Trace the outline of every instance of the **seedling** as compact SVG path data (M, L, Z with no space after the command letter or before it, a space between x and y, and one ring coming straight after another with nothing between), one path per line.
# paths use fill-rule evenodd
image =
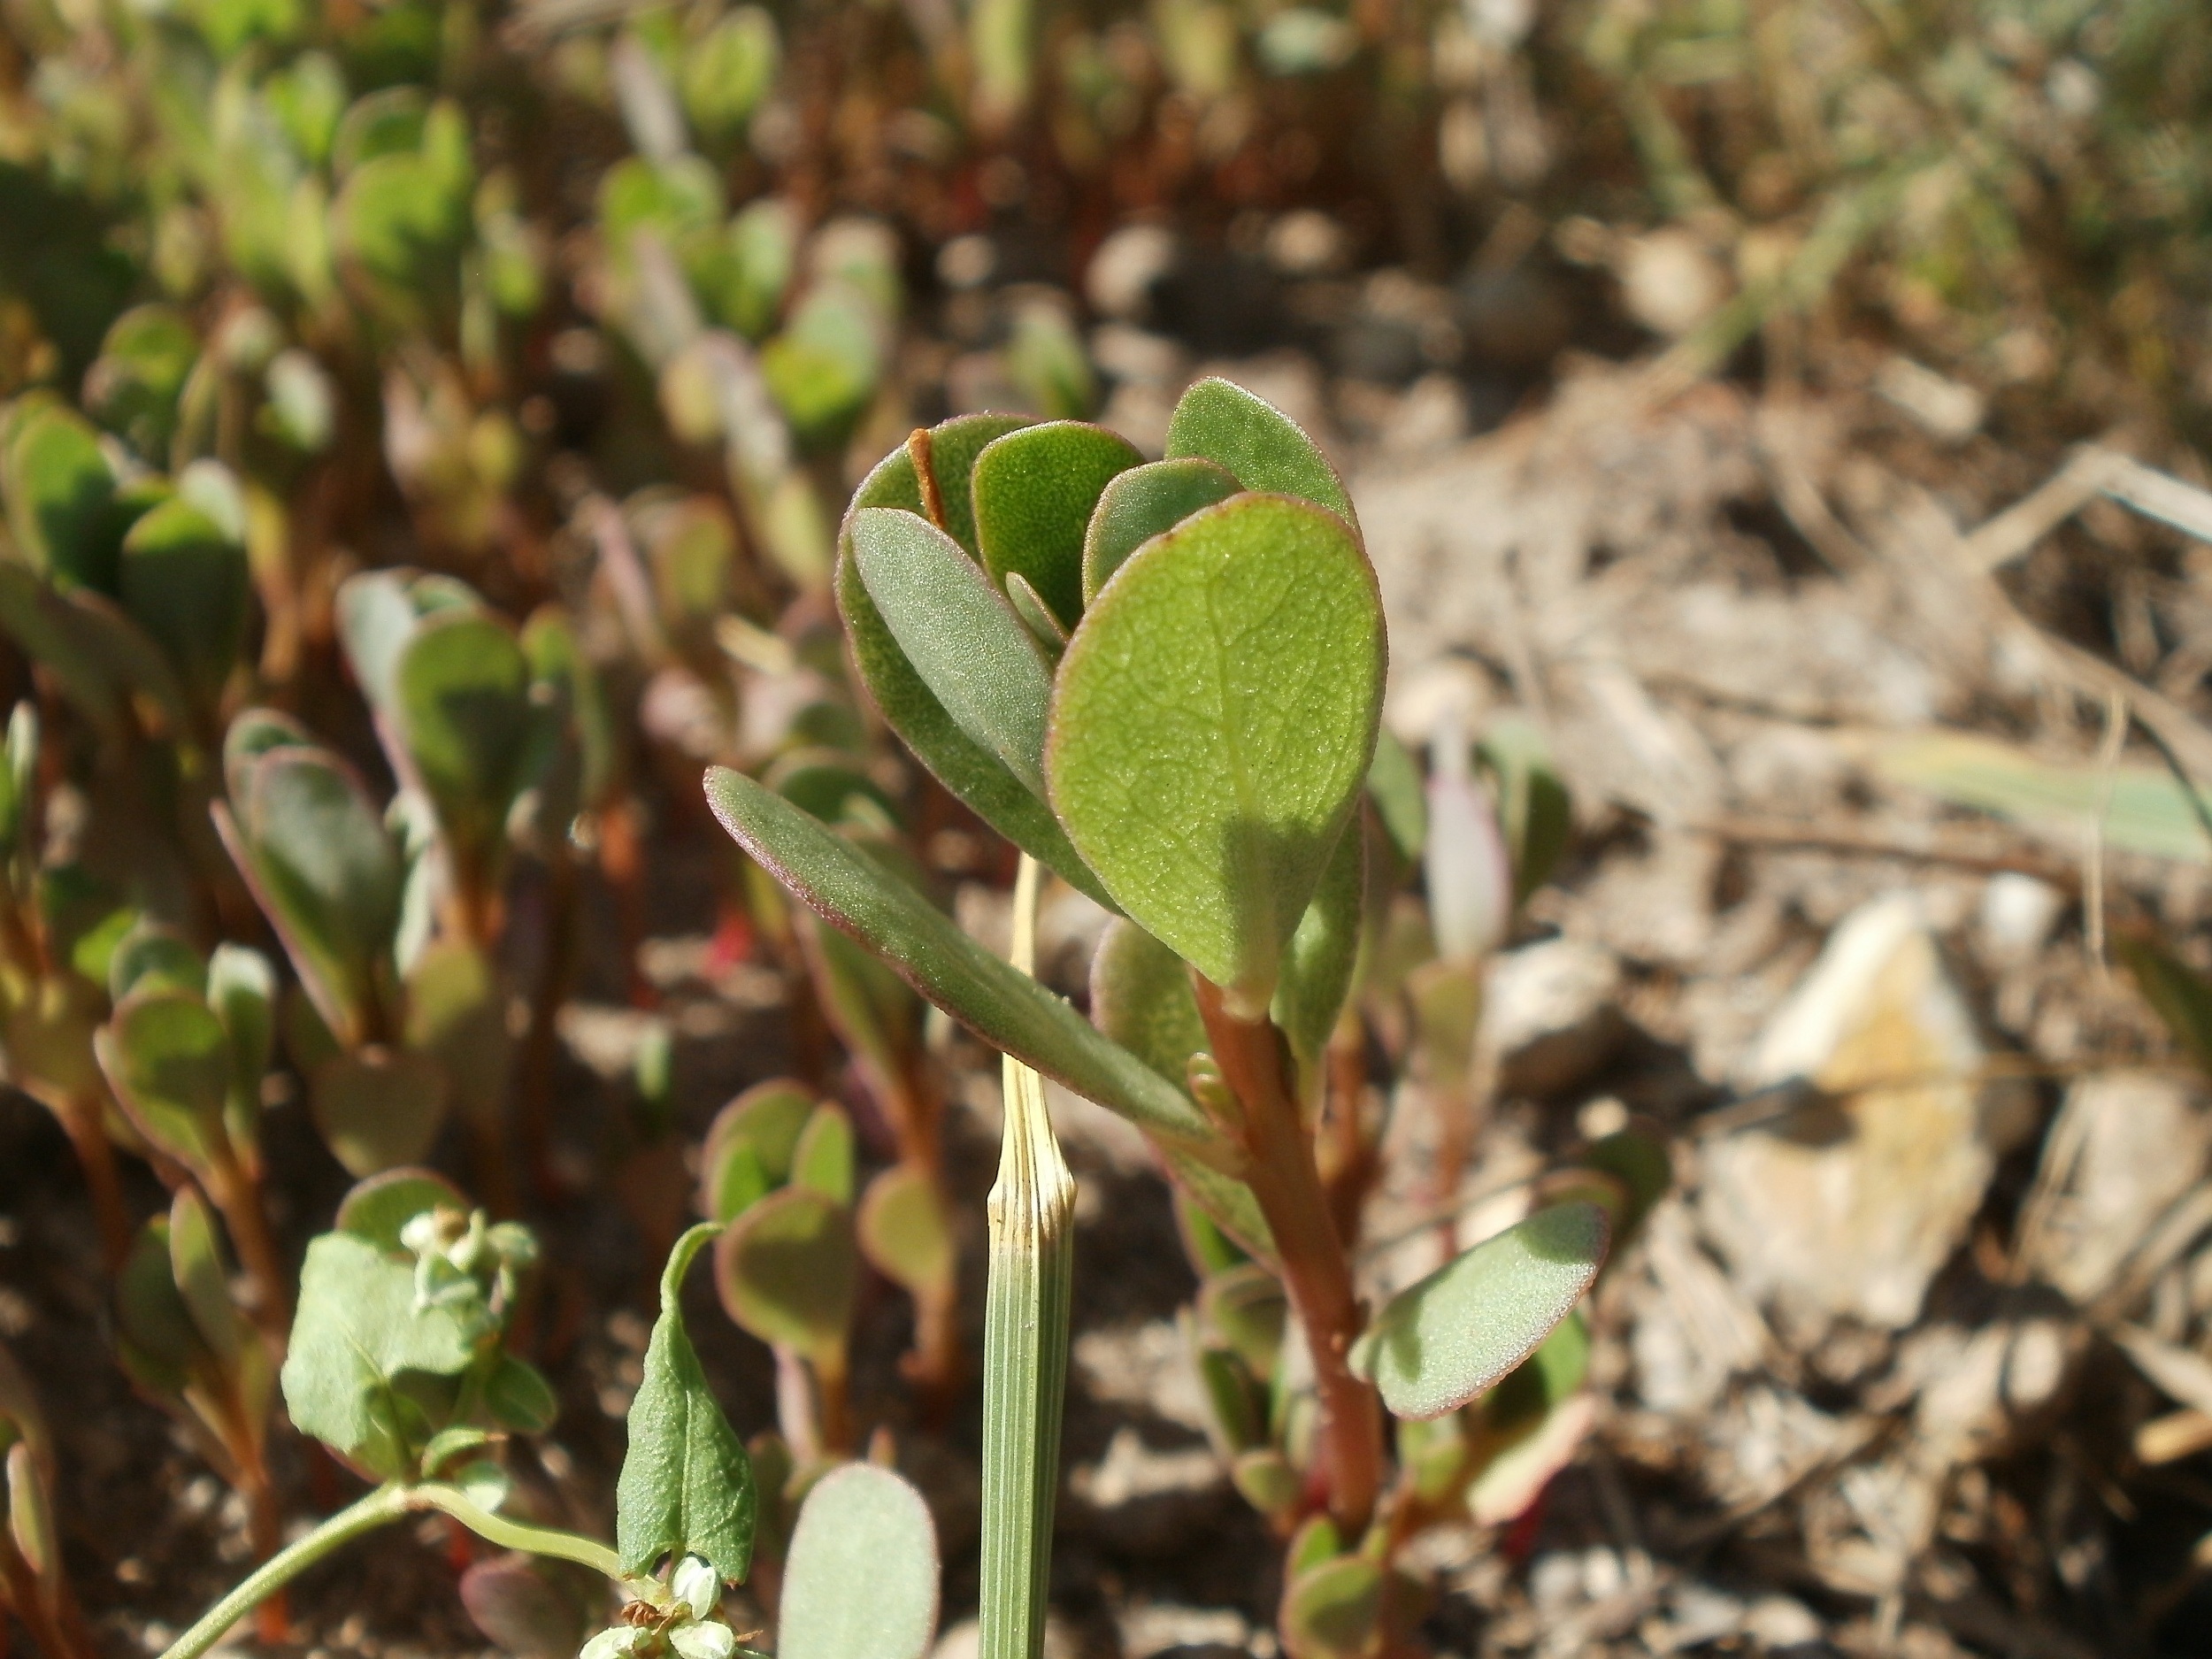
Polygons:
M418 1512L441 1512L499 1548L598 1571L623 1601L618 1616L581 1647L590 1659L758 1659L720 1612L726 1586L745 1579L752 1563L757 1504L751 1462L711 1393L684 1323L680 1294L687 1271L721 1228L702 1224L678 1240L663 1273L660 1310L628 1419L630 1440L618 1486L615 1546L506 1513L511 1489L495 1456L503 1437L549 1428L557 1406L542 1376L505 1347L518 1289L536 1258L534 1240L516 1223L491 1224L435 1175L400 1170L357 1185L340 1209L337 1227L311 1245L282 1386L291 1418L377 1486L273 1556L172 1645L164 1659L198 1659L239 1619L308 1568L357 1537ZM781 1655L806 1659L920 1659L934 1632L937 1549L929 1515L912 1489L888 1471L852 1464L817 1482L801 1509L783 1571ZM542 1627L565 1617L549 1585L509 1571L475 1579L472 1603L496 1604L494 1619Z
M1385 648L1380 602L1342 483L1304 434L1274 410L1225 381L1194 386L1174 411L1164 462L1147 465L1115 435L1085 424L969 416L915 434L857 489L841 538L836 595L862 675L885 718L941 782L1030 856L1116 912L1093 969L1093 1026L1020 972L989 956L924 901L792 803L735 772L709 773L709 801L740 845L803 901L1016 1061L1124 1114L1151 1136L1199 1214L1216 1269L1257 1263L1210 1296L1225 1356L1210 1378L1244 1488L1286 1525L1317 1509L1338 1542L1314 1553L1335 1581L1361 1559L1387 1570L1394 1529L1376 1532L1380 1555L1356 1555L1371 1521L1410 1503L1386 1465L1382 1409L1413 1422L1455 1411L1516 1369L1572 1309L1605 1258L1608 1212L1579 1194L1465 1253L1368 1317L1360 1304L1313 1133L1333 1035L1354 987L1381 818L1360 806L1376 753ZM1315 1597L1371 1632L1405 1617L1386 1577ZM1241 1346L1274 1378L1271 1402L1253 1388ZM1304 1367L1272 1363L1271 1354L1300 1339Z

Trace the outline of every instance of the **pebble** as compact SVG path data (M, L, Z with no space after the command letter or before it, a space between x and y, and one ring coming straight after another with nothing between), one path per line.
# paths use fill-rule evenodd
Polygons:
M1094 255L1085 274L1085 293L1092 306L1102 315L1125 320L1136 320L1148 310L1154 287L1174 266L1179 249L1171 232L1158 225L1137 224L1123 227L1106 237Z
M1799 1337L1811 1340L1839 1317L1898 1331L1915 1323L1930 1282L1963 1239L2000 1157L2032 1126L2032 1097L2010 1082L1978 1079L1987 1056L1970 1010L1949 975L1915 896L1893 894L1861 907L1837 927L1812 969L1761 1035L1743 1082L1749 1089L1803 1090L1796 1104L1769 1123L1716 1139L1707 1152L1700 1210L1706 1232L1748 1294L1772 1303Z

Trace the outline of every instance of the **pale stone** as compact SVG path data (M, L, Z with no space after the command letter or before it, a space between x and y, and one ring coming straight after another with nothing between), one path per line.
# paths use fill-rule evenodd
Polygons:
M2029 1260L2043 1279L2077 1302L2088 1302L2106 1289L2169 1207L2198 1182L2212 1153L2212 1120L2197 1089L2179 1079L2141 1071L2116 1071L2085 1076L2072 1085L2047 1145Z
M1564 1094L1593 1075L1612 1058L1629 1027L1617 1003L1621 980L1620 964L1608 950L1581 941L1561 937L1528 945L1496 956L1486 979L1479 1045L1496 1060L1498 1086L1504 1093L1545 1098Z
M1840 1317L1896 1331L1914 1324L1931 1280L1962 1242L2001 1155L2026 1128L2023 1092L2014 1084L1981 1079L1987 1056L1970 1010L1951 978L1914 896L1896 894L1862 907L1838 927L1812 970L1762 1035L1742 1081L1748 1089L1805 1087L1809 1097L1767 1124L1717 1139L1706 1152L1701 1210L1705 1230L1747 1293L1770 1304L1809 1341Z

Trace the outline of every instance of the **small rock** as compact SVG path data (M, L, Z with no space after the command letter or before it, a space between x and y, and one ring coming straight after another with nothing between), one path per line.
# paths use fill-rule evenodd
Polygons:
M1759 1598L1747 1609L1741 1627L1743 1633L1765 1648L1782 1649L1810 1645L1823 1640L1824 1629L1818 1618L1801 1602L1786 1595L1772 1594Z
M1559 937L1502 953L1494 959L1487 977L1479 1043L1496 1061L1499 1087L1505 1093L1542 1099L1561 1095L1592 1076L1613 1056L1629 1027L1616 1002L1622 980L1619 964L1608 951L1581 941Z
M2067 897L2055 887L2025 872L2004 871L1994 875L1985 883L1976 922L1976 941L1982 956L1992 967L2008 968L2026 965L2037 956L2066 906Z
M1213 1421L1191 1357L1188 1341L1173 1320L1161 1319L1137 1325L1111 1327L1087 1332L1077 1338L1071 1351L1076 1374L1091 1397L1099 1402L1150 1413L1198 1432L1204 1432Z
M1628 240L1620 250L1617 272L1624 307L1634 321L1663 337L1676 338L1687 334L1727 299L1731 285L1727 275L1701 238L1679 227L1667 227Z
M1809 1097L1770 1124L1717 1140L1706 1153L1701 1212L1706 1231L1747 1293L1773 1303L1809 1340L1839 1317L1899 1330L1914 1323L1931 1280L1962 1240L1999 1158L2027 1129L2032 1098L2006 1080L1978 1081L1986 1056L1970 1010L1951 979L1915 896L1897 894L1863 906L1838 927L1809 973L1763 1033L1743 1081L1750 1089L1805 1087Z
M1202 1609L1162 1602L1139 1601L1124 1609L1118 1621L1125 1659L1145 1659L1173 1650L1212 1650L1240 1654L1247 1653L1253 1632L1245 1616L1231 1609Z
M1944 443L1959 444L1979 430L1986 415L1987 401L1983 393L1900 355L1886 359L1873 382L1877 393L1909 417L1930 436Z
M949 288L963 290L975 288L988 281L997 269L997 250L989 238L977 233L954 237L941 249L936 261L938 276Z
M2038 1194L2049 1189L2034 1213L2030 1263L2046 1280L2078 1302L2090 1302L2109 1286L2126 1261L2167 1209L2199 1180L2212 1153L2212 1118L2199 1091L2180 1080L2147 1072L2114 1071L2085 1076L2071 1086L2047 1143Z
M1264 249L1269 262L1277 271L1288 277L1312 277L1330 274L1344 268L1349 256L1350 238L1340 221L1315 209L1301 209L1281 215L1268 229Z
M1178 252L1175 237L1164 227L1137 223L1117 231L1102 242L1085 273L1085 293L1093 307L1102 315L1125 320L1140 319L1148 309L1154 288L1175 265Z
M2047 1316L2032 1316L1967 1330L1947 1323L1923 1327L1904 1339L1893 1375L1869 1397L1878 1409L1893 1401L1912 1400L1924 1458L1941 1465L1977 1461L2020 1445L2048 1422L2085 1349L2085 1338L2079 1325Z

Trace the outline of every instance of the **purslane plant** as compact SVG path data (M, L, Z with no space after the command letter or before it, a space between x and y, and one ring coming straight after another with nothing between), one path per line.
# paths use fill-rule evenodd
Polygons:
M980 949L925 901L797 807L737 772L710 772L708 798L734 839L811 909L879 955L919 990L1011 1056L1137 1123L1216 1233L1279 1282L1304 1348L1310 1406L1275 1411L1282 1518L1325 1512L1337 1540L1317 1565L1358 1544L1386 1489L1384 1411L1414 1421L1453 1412L1521 1364L1587 1289L1606 1252L1607 1212L1581 1196L1543 1209L1366 1316L1321 1175L1311 1125L1330 1040L1350 988L1361 940L1371 828L1360 803L1375 752L1386 649L1380 601L1341 480L1295 424L1232 384L1196 384L1175 410L1164 461L1148 464L1118 435L1084 423L973 415L915 434L862 482L841 532L836 595L858 671L890 726L947 787L1024 851L1116 912L1093 967L1092 1023Z

